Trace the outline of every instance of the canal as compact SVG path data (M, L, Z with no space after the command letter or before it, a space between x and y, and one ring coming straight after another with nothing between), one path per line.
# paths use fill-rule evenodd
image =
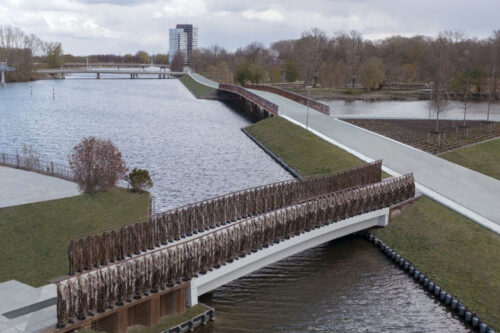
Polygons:
M152 190L158 211L231 191L286 179L291 177L243 134L240 129L251 123L244 116L217 101L196 100L177 80L67 80L11 84L0 90L0 152L14 153L27 144L39 150L42 158L66 164L71 149L82 137L92 135L111 139L121 150L129 167L140 167L150 170L155 185ZM468 331L463 324L385 258L368 242L354 238L344 238L304 252L265 268L218 289L200 300L216 307L216 321L204 328L204 332L236 332L240 331L271 332L344 332L349 331L378 332L385 331L403 332Z
M332 101L321 101L331 107L331 116L342 118L387 118L410 119L429 119L429 101L378 101L374 102L364 101L347 101L336 100ZM455 101L449 101L443 108L440 114L440 119L455 120L463 120L464 114L464 107L463 103ZM466 120L485 120L487 115L487 103L470 102L467 106ZM500 121L500 103L493 103L490 108L490 121ZM430 118L435 120L436 116L435 110L431 109Z

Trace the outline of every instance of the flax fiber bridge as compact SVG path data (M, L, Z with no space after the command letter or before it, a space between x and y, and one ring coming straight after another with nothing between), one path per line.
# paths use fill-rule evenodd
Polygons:
M68 248L69 275L57 281L57 327L53 331L66 332L84 328L90 328L112 332L125 332L128 326L156 324L163 315L184 311L185 304L192 306L198 303L198 296L267 265L304 250L339 237L372 227L387 225L390 207L407 201L415 196L415 186L412 174L396 178L381 180L381 160L363 166L336 173L276 183L231 193L153 215L147 220L71 240Z

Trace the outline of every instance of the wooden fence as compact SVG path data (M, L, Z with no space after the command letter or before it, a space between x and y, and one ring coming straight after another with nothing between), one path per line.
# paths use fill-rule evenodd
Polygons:
M238 95L259 106L268 112L276 116L278 115L278 105L275 104L259 96L240 86L232 85L228 84L224 84L220 83L219 86L219 90L233 93Z
M330 107L315 100L292 92L278 88L278 87L264 85L246 84L245 87L251 89L259 90L274 93L281 96L306 106L308 106L313 109L327 115L330 115Z

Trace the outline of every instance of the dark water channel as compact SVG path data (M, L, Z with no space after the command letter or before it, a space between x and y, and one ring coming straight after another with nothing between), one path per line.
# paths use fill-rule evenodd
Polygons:
M8 84L0 93L0 152L16 153L25 144L30 144L40 151L42 158L64 163L71 149L82 137L91 135L109 138L118 145L130 167L136 166L150 170L155 185L152 190L158 211L231 191L291 178L288 174L275 163L240 131L250 121L220 102L197 100L176 80L66 80ZM201 331L207 332L464 332L469 330L384 257L368 242L354 238L344 238L307 251L267 267L218 289L201 300L216 307L216 320Z

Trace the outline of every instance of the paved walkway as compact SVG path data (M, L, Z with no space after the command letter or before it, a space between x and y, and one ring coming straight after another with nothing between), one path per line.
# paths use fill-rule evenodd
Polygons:
M50 326L54 326L56 322L56 306L53 298L57 296L56 287L53 283L39 288L35 288L12 279L11 281L0 283L0 333L37 332Z
M492 230L500 233L500 181L406 145L310 109L309 114L309 126L312 131L327 140L344 148L366 160L372 160L383 159L384 166L389 173L396 174L403 174L413 172L418 188L425 194ZM303 125L307 122L307 114L306 107L278 95L263 91L251 90L255 93L279 105L279 114L290 120Z
M18 169L0 166L0 208L5 207L25 204L30 203L57 199L79 195L80 193L76 184L59 178L43 175L35 172L31 172Z

